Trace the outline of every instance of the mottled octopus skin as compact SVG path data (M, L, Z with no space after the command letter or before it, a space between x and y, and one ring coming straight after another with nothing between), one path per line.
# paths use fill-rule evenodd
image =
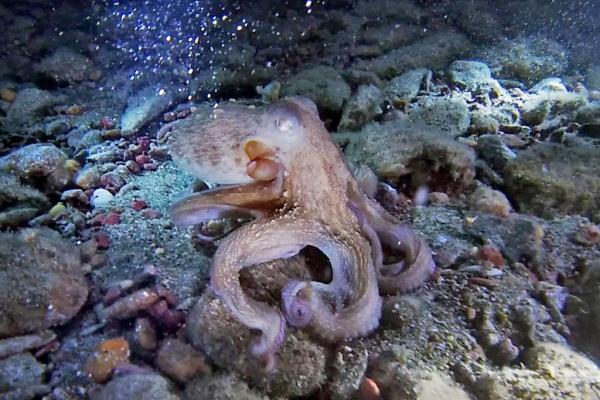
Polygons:
M274 367L274 355L284 336L285 321L296 327L308 328L323 339L332 342L365 335L377 328L381 312L381 293L392 293L414 289L432 276L435 267L427 244L418 238L410 228L401 225L377 203L365 195L347 167L341 152L331 140L311 100L292 96L261 108L228 104L214 109L213 113L199 113L169 126L171 155L179 165L205 182L226 185L192 195L174 204L171 209L172 218L181 225L197 224L225 216L242 216L255 218L223 238L214 256L211 269L211 286L238 322L262 332L250 349L269 369ZM244 292L238 278L241 269L274 259L291 257L307 246L313 246L321 250L330 260L332 277L330 283L291 280L282 291L282 311L253 299ZM383 265L382 242L386 247L403 251L404 261L393 265Z

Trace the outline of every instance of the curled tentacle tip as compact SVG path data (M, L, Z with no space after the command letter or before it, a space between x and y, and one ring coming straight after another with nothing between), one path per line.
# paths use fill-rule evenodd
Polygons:
M250 351L256 358L263 369L267 372L272 372L275 368L276 352L283 342L285 335L285 323L283 318L279 315L278 323L273 325L273 329L269 329L269 331L263 332L261 336L250 346Z
M282 292L282 299L285 317L288 323L293 326L299 328L307 326L310 322L312 315L312 307L309 300L310 288L306 286L306 282L296 281L291 281L287 283Z

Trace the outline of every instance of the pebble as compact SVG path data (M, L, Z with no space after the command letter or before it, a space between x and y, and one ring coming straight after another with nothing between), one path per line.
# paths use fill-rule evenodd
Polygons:
M61 201L73 203L81 205L86 205L89 203L89 199L82 189L70 189L65 191L61 195Z
M45 371L45 367L41 364L28 352L13 355L0 361L0 393L4 394L4 392L35 385L41 384ZM0 398L8 398L0 394Z
M182 383L189 381L193 377L209 373L211 370L210 366L206 364L205 358L202 354L193 348L190 344L186 343L179 339L172 339L170 338L163 341L160 345L156 358L156 363L159 369L164 373L175 380Z
M92 396L92 400L178 400L181 398L174 393L172 386L168 380L157 374L149 373L135 373L116 377L103 387L101 391L96 395Z
M101 223L103 225L116 225L120 223L121 221L120 215L114 212L109 212L102 218Z
M147 203L143 200L135 200L131 202L131 208L136 211L139 211L147 208L148 207Z
M161 217L161 213L159 211L152 209L146 209L142 211L142 214L145 218L150 219L156 219Z
M151 162L150 163L146 163L142 165L143 169L147 171L156 171L157 169L157 165Z
M493 264L494 266L499 267L505 265L505 261L499 249L492 245L487 245L479 248L476 254L476 258L480 260L487 261Z
M16 93L14 90L5 87L5 88L0 89L0 98L5 101L11 103L15 102L16 97Z
M100 185L101 174L98 168L94 166L92 167L85 168L78 173L75 178L74 181L76 185L83 189L90 189Z
M151 163L151 160L149 156L144 154L136 155L134 159L137 164L142 165L146 164Z
M592 246L597 245L600 241L600 229L597 224L588 223L584 223L579 226L572 239L577 243L586 246Z
M110 238L108 234L104 232L97 232L93 237L97 244L99 249L105 249L109 247L110 243Z
M130 172L134 174L138 174L141 172L141 168L139 164L133 160L128 160L125 164L125 165L129 170Z
M105 189L99 188L94 191L91 197L91 205L95 208L100 208L107 207L109 203L113 200L114 197L112 193Z
M156 329L152 321L149 318L141 317L136 319L135 324L134 333L134 337L138 345L142 348L146 350L156 350L158 343L157 338L157 334Z
M87 375L96 383L105 383L109 378L114 368L120 364L129 362L130 351L128 342L123 337L105 340L99 343L95 351L90 355L86 361L84 369Z

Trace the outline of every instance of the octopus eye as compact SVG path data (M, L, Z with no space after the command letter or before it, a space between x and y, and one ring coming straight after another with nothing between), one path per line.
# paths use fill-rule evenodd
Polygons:
M297 115L291 110L284 109L282 110L277 110L275 118L275 125L278 130L282 132L288 132L292 131L296 129L300 126L300 121Z

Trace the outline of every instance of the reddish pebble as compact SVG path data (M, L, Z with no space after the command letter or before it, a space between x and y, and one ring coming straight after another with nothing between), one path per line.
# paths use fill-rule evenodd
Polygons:
M102 217L102 225L116 225L120 223L121 222L119 214L113 212L109 212L103 219Z
M140 155L135 156L135 162L140 165L143 165L151 162L151 160L149 156L144 154L140 154Z
M141 148L144 152L145 151L149 150L150 144L150 138L147 136L144 136L137 138L137 143Z
M139 211L148 207L147 203L143 200L135 200L131 202L131 206L133 210L138 211Z
M151 209L146 209L142 211L142 213L145 218L152 219L156 219L160 217L161 215L161 213L159 211Z
M477 259L490 262L495 266L498 267L505 265L505 260L497 247L489 245L487 245L480 248L477 253Z
M110 243L110 238L108 234L104 232L99 232L94 235L94 239L95 239L98 245L98 248L103 249L105 249L109 247Z
M156 171L157 167L157 165L153 163L145 163L147 164L143 164L143 169L147 171Z
M470 277L468 280L470 284L489 288L493 288L497 286L497 282L493 280L488 278L478 277Z
M105 116L106 117L102 117L99 122L99 126L103 129L110 129L114 128L115 124L110 118Z
M379 400L382 398L381 395L380 390L378 386L372 379L365 377L363 380L359 389L359 399L364 400Z

